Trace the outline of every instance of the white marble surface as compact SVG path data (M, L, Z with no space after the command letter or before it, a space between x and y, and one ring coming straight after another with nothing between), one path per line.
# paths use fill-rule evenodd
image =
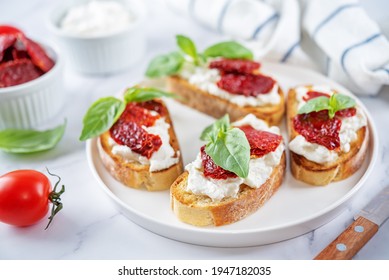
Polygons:
M45 220L34 226L26 228L16 228L0 223L0 259L311 259L351 223L354 215L380 190L389 183L389 135L386 130L389 126L389 87L385 87L376 98L361 98L369 110L378 129L379 139L379 157L374 170L364 186L351 201L346 210L329 223L309 233L286 241L262 246L243 248L218 248L199 246L182 243L159 236L138 226L119 213L104 193L97 188L97 183L88 167L85 150L85 144L77 141L80 133L82 116L93 100L117 92L141 79L147 63L155 54L167 51L174 47L174 35L178 33L190 34L200 45L205 46L212 41L216 41L218 35L172 13L164 7L164 2L148 0L150 15L144 30L149 37L147 55L138 67L117 75L93 77L82 76L66 68L64 94L66 94L66 103L60 116L52 122L59 123L65 117L69 120L65 136L56 149L42 154L23 156L17 156L0 153L0 174L17 169L35 169L43 171L46 166L53 172L61 175L68 189L63 197L65 208L58 216L49 230L44 231ZM60 1L38 0L30 1L14 0L12 1L0 1L0 22L14 24L26 31L32 38L53 40L46 26L47 14ZM353 259L389 259L389 223L386 223L366 246Z

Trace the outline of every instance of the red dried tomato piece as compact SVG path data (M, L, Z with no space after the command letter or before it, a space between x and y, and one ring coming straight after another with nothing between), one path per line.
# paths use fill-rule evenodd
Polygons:
M304 101L306 101L322 96L328 97L329 99L330 95L329 94L316 91L308 91L304 97L303 98Z
M159 149L162 144L161 138L157 135L150 134L146 131L138 124L134 122L127 122L122 120L118 120L113 126L110 130L110 134L113 139L119 144L128 146L132 151L141 155L149 159L155 151L159 150Z
M356 109L354 106L353 108L349 108L338 111L334 114L336 115L334 116L343 118L346 117L351 117L356 115Z
M209 66L209 68L213 69L217 69L221 71L223 73L248 74L252 74L256 69L257 71L260 67L260 63L249 60L235 59L223 59L219 60L216 60L211 62Z
M4 54L7 49L14 45L14 44L16 40L16 36L13 34L0 34L0 62L3 60Z
M220 179L235 178L238 176L234 173L226 170L219 166L215 164L211 157L205 152L205 146L204 146L199 150L201 150L201 154L202 164L204 170L203 172L205 177L207 177L215 179Z
M149 134L142 126L148 127L153 125L160 116L158 115L152 115L149 110L142 108L140 104L136 103L128 103L125 110L118 120L112 127L110 130L110 136L119 144L128 146L132 151L141 155L149 159L156 150L157 152L162 144L161 138L157 135Z
M336 117L330 119L328 115L328 110L323 110L318 112L313 112L306 114L299 114L294 117L293 122L295 130L299 133L309 142L314 143L325 146L327 149L332 150L338 149L340 146L340 142L339 133L341 126L342 121Z
M162 116L166 116L167 114L167 110L165 106L160 102L156 100L150 100L148 101L136 103L139 104L137 105L148 110L154 111L158 113L158 114Z
M250 145L250 154L259 157L261 157L271 152L274 152L280 144L282 140L282 136L269 132L257 130L249 125L244 125L246 126L237 127L244 132L248 141Z
M28 54L30 57L33 63L45 73L49 71L54 65L55 64L53 60L47 55L45 51L40 45L24 36L20 35L19 38L23 44L24 44Z
M150 111L148 109L141 107L141 103L131 102L129 103L128 103L125 110L122 114L120 118L122 120L126 122L134 122L141 126L145 126L147 127L152 126L155 122L161 116L157 115L152 115Z
M15 35L19 34L23 34L23 32L15 27L6 25L0 25L0 35L5 34L11 34Z
M267 76L262 75L246 74L224 74L221 78L217 83L218 87L229 92L229 93L247 96L251 96L255 97L261 94L265 94L270 92L276 82L271 78Z
M13 48L12 51L12 56L13 60L17 60L26 58L29 59L29 57L27 52L23 50L19 50L15 48Z
M37 68L34 65L29 59L20 59L20 60L4 62L5 63L0 64L0 88L22 84L35 79L42 75L42 72Z

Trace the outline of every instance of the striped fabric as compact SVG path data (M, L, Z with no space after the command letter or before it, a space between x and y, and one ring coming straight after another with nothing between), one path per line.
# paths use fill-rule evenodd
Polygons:
M383 85L389 84L389 44L387 39L383 36L375 22L371 20L360 6L356 0L307 0L303 10L298 0L166 0L170 7L184 15L189 15L192 19L200 24L218 32L243 41L254 50L256 58L308 67L317 70L321 70L331 78L341 83L357 94L372 95L376 94ZM304 42L312 42L305 45L310 47L302 49ZM303 31L307 36L302 38Z

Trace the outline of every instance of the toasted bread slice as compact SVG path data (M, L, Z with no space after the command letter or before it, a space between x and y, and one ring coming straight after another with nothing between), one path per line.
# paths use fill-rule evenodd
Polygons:
M174 212L179 219L186 223L198 226L204 226L211 225L220 226L233 223L244 218L254 212L264 204L279 188L282 182L284 176L286 157L284 151L283 153L280 162L273 170L267 181L258 188L252 188L244 184L241 185L237 198L227 197L217 202L212 200L207 196L194 194L186 190L188 175L187 171L182 174L173 184L170 191L171 195L171 206Z
M366 156L368 147L369 137L369 131L366 125L357 131L357 139L350 144L350 151L346 153L340 152L337 160L332 162L321 164L311 161L302 156L290 151L290 163L293 176L297 179L312 185L322 186L327 184L345 179L354 174L361 166ZM289 141L292 141L298 134L293 127L293 119L298 110L297 107L296 91L292 89L288 92L287 105L287 118L289 137Z
M285 101L284 94L279 86L278 93L281 99L279 104L275 105L269 105L253 107L254 106L245 106L243 107L231 102L228 100L211 94L202 90L191 84L185 79L178 76L170 76L167 81L168 85L168 90L181 96L183 98L178 98L177 100L199 111L216 118L220 118L226 114L229 114L231 121L237 120L251 113L267 122L269 126L278 125L282 119L285 109Z
M138 162L129 162L122 158L121 156L113 154L109 142L110 135L109 131L106 132L99 137L98 146L99 153L103 163L112 176L125 185L134 188L145 188L149 191L159 191L169 189L174 180L183 172L183 167L182 156L180 152L179 144L177 140L169 113L166 113L165 120L170 126L169 130L170 144L175 151L175 155L178 159L178 162L166 169L154 172L150 172L150 165L144 165Z

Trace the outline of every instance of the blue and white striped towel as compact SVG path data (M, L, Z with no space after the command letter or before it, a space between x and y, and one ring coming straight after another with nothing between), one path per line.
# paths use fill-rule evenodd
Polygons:
M182 14L190 16L193 20L214 30L237 39L245 40L254 51L256 58L304 66L317 70L321 69L320 65L325 61L326 66L323 72L333 79L341 83L357 94L372 95L376 94L382 86L389 84L389 42L382 34L377 24L369 18L357 0L312 0L308 1L296 0L167 0L170 7Z

